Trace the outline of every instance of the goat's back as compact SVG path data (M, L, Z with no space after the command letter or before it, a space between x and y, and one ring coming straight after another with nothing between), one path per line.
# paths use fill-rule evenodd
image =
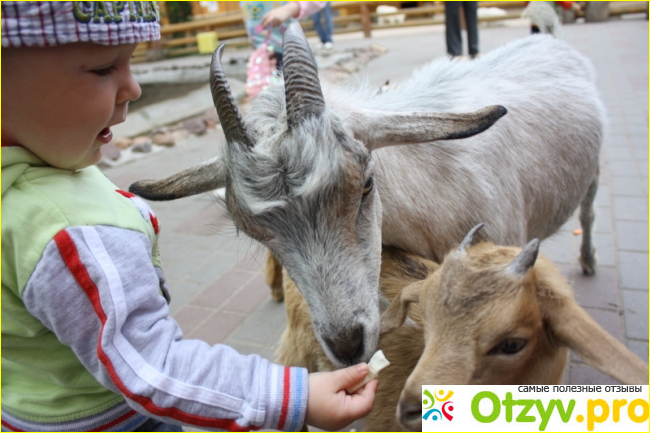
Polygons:
M597 181L599 154L605 121L603 105L596 90L594 69L589 60L567 43L545 35L535 35L511 43L473 61L435 60L414 73L413 77L396 85L394 89L381 94L370 93L370 89L362 88L351 95L340 90L327 91L328 106L340 110L369 109L404 112L411 111L466 112L497 104L505 106L509 112L487 131L469 138L412 145L385 147L375 151L376 179L383 207L382 242L438 261L476 222L487 222L482 238L503 245L522 245L532 238L544 239L557 231L578 207L590 185Z

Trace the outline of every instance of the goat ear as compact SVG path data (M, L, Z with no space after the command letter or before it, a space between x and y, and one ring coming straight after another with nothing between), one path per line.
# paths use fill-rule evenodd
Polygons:
M582 308L572 299L563 299L555 302L547 309L551 331L559 342L575 352L585 362L593 367L625 384L649 384L648 365L597 324L586 311Z
M214 190L226 186L227 171L223 159L217 157L198 165L191 167L165 179L159 180L142 180L134 183L129 187L129 191L148 200L161 201L172 200Z
M470 113L403 112L389 112L366 109L358 110L350 114L349 124L356 138L365 143L366 147L370 150L392 145L425 143L438 140L459 139L470 137L486 130L507 113L506 107L497 105L486 107L477 111Z
M517 275L524 275L535 263L538 255L539 247L539 239L532 239L522 250L518 255L507 267L507 271Z
M414 302L419 303L421 287L422 289L424 282L424 281L418 281L407 286L395 297L389 307L384 312L381 317L381 334L393 332L401 326L405 320L407 316L409 304Z

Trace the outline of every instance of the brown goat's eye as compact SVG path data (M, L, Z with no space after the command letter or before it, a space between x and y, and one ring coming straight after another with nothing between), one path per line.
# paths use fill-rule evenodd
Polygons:
M487 355L512 355L517 353L521 351L527 344L528 340L520 338L507 338L503 340L492 349L490 351Z
M372 177L370 177L364 185L363 194L365 196L372 190L374 183L374 181Z

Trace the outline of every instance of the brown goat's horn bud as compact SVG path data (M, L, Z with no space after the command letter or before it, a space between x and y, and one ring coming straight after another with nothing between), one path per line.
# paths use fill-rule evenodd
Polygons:
M484 225L484 223L479 223L479 224L472 228L465 237L458 248L455 255L459 255L463 253L466 249L473 241L473 239L475 235Z
M249 137L244 127L242 119L234 101L232 94L221 65L221 59L225 44L221 44L212 57L210 75L211 90L214 104L217 110L226 139L229 144L235 142L241 143L249 147L253 147L253 142Z
M325 104L318 76L317 66L310 47L299 24L290 24L284 35L283 44L283 72L285 84L285 92L287 116L290 128L295 126L308 117L322 114Z
M538 255L539 245L540 244L538 239L534 239L529 242L512 262L508 265L507 270L518 275L524 275L535 263Z

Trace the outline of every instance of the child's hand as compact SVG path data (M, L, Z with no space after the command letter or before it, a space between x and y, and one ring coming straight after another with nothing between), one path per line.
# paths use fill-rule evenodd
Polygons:
M370 412L374 403L378 382L375 378L351 395L347 394L345 389L363 380L368 372L368 365L363 363L348 368L332 372L322 373L313 373L309 375L309 395L305 423L312 426L328 431L336 431L365 416Z
M298 15L300 11L300 7L297 2L290 2L280 7L275 8L264 15L260 24L264 27L271 26L276 27L280 25L285 21L289 19Z

